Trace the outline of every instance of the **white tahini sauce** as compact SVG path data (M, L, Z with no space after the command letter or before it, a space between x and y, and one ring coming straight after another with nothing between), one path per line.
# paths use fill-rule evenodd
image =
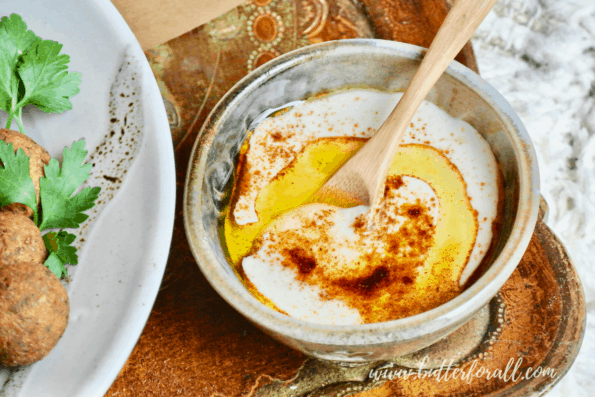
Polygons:
M241 193L233 210L234 219L240 225L258 222L258 216L255 210L255 201L260 190L272 181L275 176L292 162L300 151L313 140L325 137L371 137L382 124L401 97L403 93L387 93L370 90L350 90L307 101L276 117L266 119L254 131L250 137L246 161L251 170L260 170L260 175L254 175ZM425 144L440 150L458 169L467 185L467 193L471 200L472 207L477 211L478 233L469 262L461 278L461 285L467 279L483 258L492 238L492 223L497 215L498 192L497 177L497 164L489 145L475 129L466 122L452 117L431 102L423 101L409 126L403 139L404 144ZM293 270L279 265L280 258L266 254L266 235L265 243L255 255L244 258L242 265L246 275L259 291L281 309L294 317L318 323L353 324L361 322L358 312L340 301L325 299L322 292L311 285L297 280ZM342 254L336 259L337 263L346 262L347 257L361 254L349 249L350 225L357 215L369 211L367 206L336 210L335 219L336 244ZM430 195L423 185L432 190L425 182L412 178L407 178L407 186L418 186L411 190L411 200L420 199L425 203ZM432 207L433 218L439 220L440 212L439 204ZM274 227L283 228L290 226L288 222L281 221Z

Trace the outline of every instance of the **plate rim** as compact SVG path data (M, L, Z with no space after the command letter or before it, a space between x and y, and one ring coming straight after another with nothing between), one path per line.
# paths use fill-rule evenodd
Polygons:
M170 174L169 187L161 191L160 197L168 200L160 200L162 211L168 215L166 221L168 228L159 234L161 240L164 236L168 242L164 251L155 255L158 257L156 271L152 273L160 280L153 285L152 291L148 291L151 303L150 305L139 305L137 309L143 313L138 314L142 321L129 325L132 329L124 333L129 341L126 349L110 352L114 359L109 359L107 354L103 361L104 366L111 364L105 377L87 382L87 389L95 389L101 397L107 392L121 371L141 336L150 315L158 294L168 260L173 234L175 215L176 193L176 179L173 143L171 137L171 131L166 112L156 80L140 44L127 23L112 2L108 0L87 0L95 5L112 24L122 40L128 45L133 56L137 57L142 69L142 77L151 91L148 100L144 96L151 108L162 107L162 112L144 112L143 118L151 118L154 122L155 132L153 138L158 142L157 146L162 154L165 167ZM142 131L146 133L146 122ZM142 108L147 108L145 101ZM167 177L165 181L167 185Z

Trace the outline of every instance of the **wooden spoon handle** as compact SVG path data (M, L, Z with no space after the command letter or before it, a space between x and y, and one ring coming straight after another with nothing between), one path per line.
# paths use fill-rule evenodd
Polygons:
M470 38L497 0L458 0L449 12L419 67L404 95L376 134L360 150L352 159L358 161L358 173L361 179L365 181L370 195L368 199L373 206L377 200L379 191L382 190L387 173L395 153L406 129L422 101L450 63Z
M498 0L458 0L448 14L421 63L408 88L399 103L385 122L387 128L383 127L380 135L376 135L375 139L390 142L392 151L397 147L405 130L420 104L451 62L467 42L493 6ZM394 134L398 128L399 135Z

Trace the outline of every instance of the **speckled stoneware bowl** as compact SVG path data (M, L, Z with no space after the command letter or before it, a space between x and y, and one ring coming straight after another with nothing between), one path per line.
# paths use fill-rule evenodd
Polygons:
M407 354L433 344L465 323L493 297L515 269L528 245L536 223L539 200L539 180L537 162L531 141L522 123L511 107L499 93L471 70L456 62L447 69L427 98L455 117L463 119L476 128L489 143L500 165L504 186L504 211L502 232L497 236L494 253L490 258L491 264L480 278L456 298L432 310L411 317L388 322L350 326L337 326L313 324L283 315L264 306L247 291L226 261L218 231L220 212L229 193L229 181L235 170L238 152L247 135L249 125L263 111L297 100L302 100L320 92L354 86L403 91L415 72L425 50L419 47L390 41L367 39L358 39L322 43L297 50L270 61L241 80L222 98L207 119L195 144L187 175L184 200L185 227L191 248L200 268L215 290L232 306L260 328L280 341L309 355L324 359L351 362L379 360Z

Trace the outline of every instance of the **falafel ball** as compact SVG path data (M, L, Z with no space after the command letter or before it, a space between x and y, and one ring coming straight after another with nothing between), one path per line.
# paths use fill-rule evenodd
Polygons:
M67 293L60 281L50 270L40 263L24 262L17 265L7 265L0 268L0 363L10 367L20 365L28 365L45 357L57 343L67 326L69 314L69 301Z
M39 178L45 176L44 171L44 165L49 164L50 159L50 155L43 147L39 145L31 138L19 132L7 129L0 129L0 139L8 143L12 143L15 153L19 148L23 149L24 153L30 157L29 166L29 173L34 185L38 205L40 201L40 191ZM1 211L6 211L24 214L29 217L33 216L33 210L21 203L12 203L1 208Z
M21 214L15 214L11 212L0 212L0 267L7 265L17 265L21 262L28 262L43 263L48 254L45 244L40 231L32 220Z

